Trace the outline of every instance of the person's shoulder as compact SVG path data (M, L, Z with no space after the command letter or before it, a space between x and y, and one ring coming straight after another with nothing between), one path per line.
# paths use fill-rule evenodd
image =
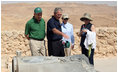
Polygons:
M95 25L93 24L90 25L93 27L95 27Z
M84 26L86 24L81 24L81 26Z
M29 24L31 23L34 22L33 18L32 18L26 22Z
M44 22L45 24L45 20L42 18L41 17L41 22Z
M92 23L90 23L90 25L95 25Z
M41 20L41 21L45 21L42 17Z
M52 16L48 21L48 23L54 22L54 18Z
M94 24L92 23L88 24L92 27L94 27Z
M86 24L81 24L81 28L82 27Z
M65 24L63 22L59 25L63 26Z
M54 18L52 17L48 20L53 21L54 21Z
M67 22L68 25L72 27L74 26L71 24L72 23Z

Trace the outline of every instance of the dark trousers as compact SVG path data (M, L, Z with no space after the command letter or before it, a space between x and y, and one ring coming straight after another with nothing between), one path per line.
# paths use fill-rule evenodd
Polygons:
M65 56L64 49L63 45L61 41L48 41L48 53L50 57L51 55L54 56L64 57Z
M84 47L82 47L82 54L83 54L87 57L88 57L90 64L94 65L94 49L91 49L91 53L89 58L88 54L88 50Z

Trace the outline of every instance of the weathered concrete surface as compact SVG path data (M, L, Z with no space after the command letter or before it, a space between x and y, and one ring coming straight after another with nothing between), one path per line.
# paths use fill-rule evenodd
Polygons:
M38 56L22 57L14 57L13 61L14 60L15 61L11 64L15 64L13 65L14 71L23 72L95 72L95 68L94 70L93 66L90 65L87 57L84 56L86 55L72 55L74 56L64 57L55 57L51 56L51 57Z

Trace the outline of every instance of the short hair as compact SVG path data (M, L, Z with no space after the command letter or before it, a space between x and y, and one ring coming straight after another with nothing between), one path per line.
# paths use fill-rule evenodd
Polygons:
M57 13L57 11L62 11L60 12L64 11L59 7L57 7L54 9L54 13Z

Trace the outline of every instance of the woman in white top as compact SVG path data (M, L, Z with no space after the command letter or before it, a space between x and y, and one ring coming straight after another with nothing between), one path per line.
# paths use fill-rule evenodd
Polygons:
M69 36L69 39L65 39L64 37L62 38L63 42L63 43L65 46L64 45L65 49L64 47L65 52L65 56L70 56L71 54L71 49L75 48L74 47L74 40L73 29L73 25L69 23L68 22L69 18L67 14L63 14L65 15L62 15L62 19L63 23L61 24L61 28L63 33Z

